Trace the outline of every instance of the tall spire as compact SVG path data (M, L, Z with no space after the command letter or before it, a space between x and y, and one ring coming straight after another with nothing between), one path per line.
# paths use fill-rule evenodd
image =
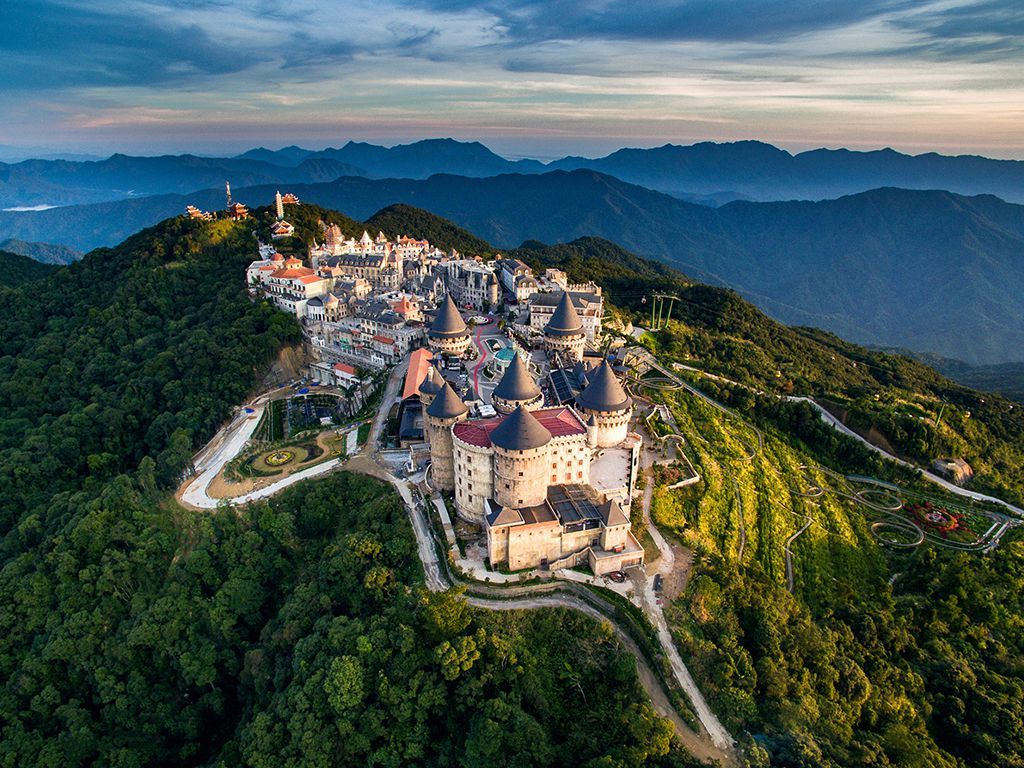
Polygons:
M492 444L506 450L529 450L542 447L550 442L552 438L551 432L541 424L539 420L524 407L520 404L511 414L504 418L500 424L491 432L490 439Z
M558 304L544 331L546 335L557 336L578 336L584 334L584 330L569 293L563 291Z
M456 393L447 380L426 410L427 415L434 418L443 419L455 418L468 413L468 408Z
M605 412L620 411L629 408L632 404L632 400L626 393L614 373L609 363L606 359L593 373L589 374L589 383L576 399L576 406L590 411Z
M467 328L449 293L439 307L437 314L432 324L428 334L432 338L447 338L461 336L467 334Z
M529 373L521 355L517 353L509 364L500 381L493 391L492 397L499 398L508 401L520 401L525 402L530 401L542 395L541 391L532 377Z

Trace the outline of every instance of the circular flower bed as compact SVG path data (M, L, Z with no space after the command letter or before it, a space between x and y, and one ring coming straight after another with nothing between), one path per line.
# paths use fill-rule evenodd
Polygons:
M930 502L926 501L922 504L912 503L905 506L904 511L908 512L915 521L929 529L935 531L944 537L956 531L968 530L963 514L957 511L952 512L943 507L936 507Z
M295 457L294 452L287 450L280 450L268 455L264 458L264 462L269 466L274 467L280 467L292 461Z

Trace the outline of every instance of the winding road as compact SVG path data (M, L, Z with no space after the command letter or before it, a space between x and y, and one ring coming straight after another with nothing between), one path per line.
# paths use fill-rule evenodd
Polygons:
M179 496L184 503L196 509L212 509L223 503L240 504L268 497L293 484L328 472L344 464L346 470L371 475L391 484L402 499L414 533L427 587L433 591L442 591L452 586L446 563L441 562L423 506L425 502L407 480L400 479L377 461L375 449L392 403L404 376L404 365L400 365L392 372L366 444L358 454L346 460L335 459L310 468L244 496L228 500L211 498L206 491L210 483L231 459L241 451L257 426L270 393L259 397L250 404L254 414L240 413L193 459L198 473L183 486ZM475 594L466 598L476 608L491 610L535 609L557 607L576 610L609 624L616 636L636 659L639 680L649 696L656 711L672 721L678 738L690 752L699 758L731 766L736 764L735 742L710 708L679 654L649 578L645 579L641 591L641 608L653 625L676 682L689 699L706 735L695 732L679 715L642 651L624 628L608 615L582 599L569 594L527 594L538 590L551 592L552 583L519 588L518 592L502 594L500 598L489 598ZM649 530L661 553L658 572L667 573L675 566L675 556L669 544L648 520L653 483L645 491L643 507ZM473 584L474 591L496 588Z

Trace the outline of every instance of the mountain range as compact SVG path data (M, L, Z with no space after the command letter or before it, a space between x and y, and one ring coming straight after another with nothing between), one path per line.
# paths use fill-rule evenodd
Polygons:
M989 195L969 197L941 191L920 191L885 188L826 201L758 203L738 201L716 208L693 204L589 170L528 175L512 174L483 178L437 175L423 181L346 177L327 183L290 186L300 198L363 219L392 203L407 203L441 215L500 248L512 248L529 239L555 244L590 235L606 238L639 254L660 259L701 280L731 286L783 322L821 327L860 343L932 353L977 365L1024 361L1024 208ZM187 201L205 208L219 208L221 191L208 190L188 196L171 195L30 213L0 213L0 230L26 240L63 242L82 250L117 242L138 229L182 212ZM272 185L237 190L236 197L251 205L270 202L275 190Z
M230 158L177 155L139 157L117 154L100 161L34 160L0 164L0 208L69 205L222 187L227 180L237 187L265 184L287 185L330 181L342 176L421 179L440 173L479 178L511 173L537 174L558 170L591 169L692 202L715 206L737 199L764 201L800 199L817 200L889 186L913 189L942 189L964 194L993 194L1009 201L1024 203L1024 162L971 156L907 155L888 149L866 152L825 148L794 154L762 142L702 143L686 146L670 145L649 149L621 149L603 158L564 157L546 165L536 160L506 160L478 142L432 139L391 147L351 141L342 146L315 151L292 146L276 150L256 148Z

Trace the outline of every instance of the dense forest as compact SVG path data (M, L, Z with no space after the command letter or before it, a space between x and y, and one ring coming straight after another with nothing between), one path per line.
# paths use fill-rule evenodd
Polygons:
M412 206L401 204L395 204L380 210L367 220L367 225L375 236L376 231L383 231L389 238L396 238L403 235L427 240L433 245L446 251L456 250L468 257L489 255L495 253L493 246L447 220Z
M199 513L183 509L169 496L197 447L250 392L280 345L297 337L296 321L244 295L243 268L253 255L253 222L192 222L180 217L138 234L117 248L101 250L23 290L11 290L0 305L0 481L5 491L0 500L0 765L158 765L601 766L693 766L671 737L671 725L654 714L638 683L634 661L606 628L573 612L476 613L455 593L427 594L405 512L397 496L379 481L343 474L297 486L264 504ZM308 208L296 217L310 233L323 212Z
M27 256L0 250L0 291L4 288L14 288L39 279L53 272L56 267L35 260Z

